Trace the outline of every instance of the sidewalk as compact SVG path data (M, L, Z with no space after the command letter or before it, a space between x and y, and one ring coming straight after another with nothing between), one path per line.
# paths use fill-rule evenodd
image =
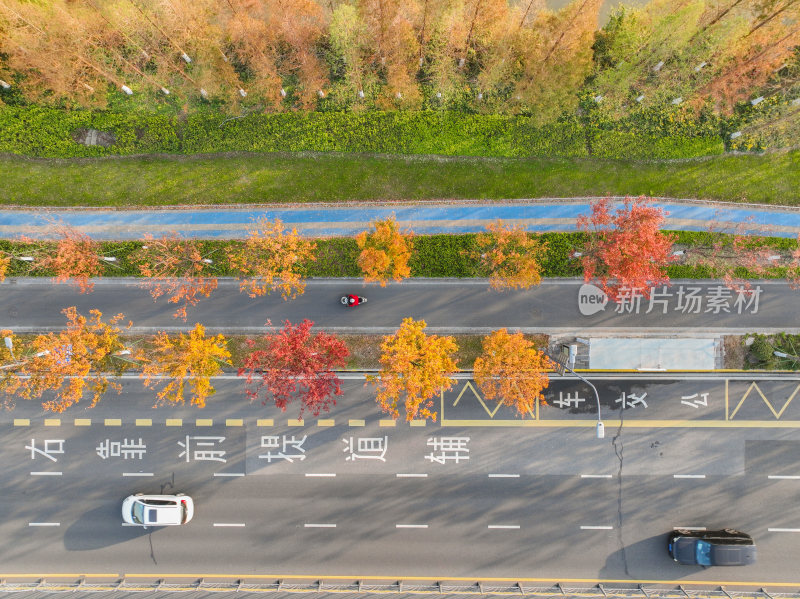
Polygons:
M0 238L11 239L23 235L43 238L52 223L64 222L98 240L117 240L140 239L147 233L156 237L175 231L183 237L225 239L246 237L248 228L260 218L278 219L307 237L351 236L369 227L371 221L394 215L402 228L408 228L419 234L479 232L496 219L525 226L530 231L574 231L577 216L588 214L591 198L545 198L498 201L448 201L415 203L313 204L261 205L210 207L179 207L151 210L67 209L7 209L0 211ZM800 208L659 198L654 204L668 212L665 229L705 231L714 223L715 229L731 232L736 228L743 233L790 237L800 235Z

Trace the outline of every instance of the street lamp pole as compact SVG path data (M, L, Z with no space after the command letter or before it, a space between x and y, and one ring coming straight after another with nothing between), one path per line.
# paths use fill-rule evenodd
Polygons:
M604 438L604 425L601 418L601 409L599 397L599 394L595 386L589 381L582 376L578 374L572 369L565 365L564 368L579 379L591 387L595 395L597 406L596 438L600 439Z

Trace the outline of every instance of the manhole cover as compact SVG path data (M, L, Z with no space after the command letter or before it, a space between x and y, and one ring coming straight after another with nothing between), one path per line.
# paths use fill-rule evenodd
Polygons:
M8 310L8 312L9 316L13 318L18 316L18 309L14 307L13 307Z

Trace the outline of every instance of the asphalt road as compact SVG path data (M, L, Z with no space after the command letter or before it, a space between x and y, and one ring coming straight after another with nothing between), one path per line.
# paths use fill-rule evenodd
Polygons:
M800 407L794 403L800 379L673 377L593 378L601 394L608 437L599 441L593 434L594 407L577 401L589 390L573 378L554 381L545 407L524 426L509 413L482 404L464 379L442 398L438 423L387 423L360 380L348 380L338 406L329 414L296 422L297 413L245 402L240 382L229 377L215 381L219 391L205 410L152 408L152 398L135 379L126 381L122 395L108 395L96 409L75 409L61 415L44 414L32 403L23 403L2 419L0 441L0 560L4 572L30 575L77 574L229 575L376 576L404 580L417 576L490 578L497 577L643 581L716 581L765 585L797 582L796 559L800 537L800 468ZM666 554L665 535L675 526L736 527L753 534L759 546L759 564L742 568L704 569L675 565ZM183 491L195 497L196 517L186 527L143 529L121 526L120 503L128 493Z
M715 332L787 331L800 333L800 303L797 292L781 281L761 281L754 283L755 294L740 296L715 281L674 281L671 287L656 289L650 300L634 296L624 303L604 303L601 292L576 280L547 280L534 289L501 293L489 290L486 280L409 280L382 288L376 285L364 286L361 280L310 280L303 295L288 302L275 295L252 299L240 293L234 280L221 280L219 288L188 311L187 323L173 317L176 306L162 297L157 303L135 282L120 280L99 280L93 293L81 294L71 285L53 285L49 279L10 279L0 285L0 327L20 332L64 325L63 307L74 305L84 314L94 307L109 315L121 312L134 323L133 332L191 327L201 321L212 332L254 332L262 329L267 320L280 325L286 318L294 323L312 315L316 326L336 331L388 332L396 329L404 317L424 318L432 331L459 333L485 333L504 326L529 332L610 333L618 335L647 331L670 335ZM353 292L368 296L368 303L351 310L338 304L340 295Z

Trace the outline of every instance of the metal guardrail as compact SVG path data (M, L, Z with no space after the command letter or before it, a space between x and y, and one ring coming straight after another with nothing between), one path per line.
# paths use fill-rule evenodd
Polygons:
M249 582L245 579L219 582L206 582L203 578L188 582L168 582L162 579L150 581L131 581L121 578L111 582L88 582L84 579L68 582L49 582L45 579L27 582L0 581L0 593L27 592L57 593L96 592L201 592L311 593L369 593L457 595L508 595L553 598L578 597L612 599L800 599L800 588L792 592L769 592L763 588L756 590L732 590L721 587L710 589L694 589L681 585L673 587L649 587L642 584L625 588L612 588L599 584L593 586L551 585L542 585L518 583L493 583L452 584L437 582L396 581L391 583L361 582L344 583L340 581L286 582L282 580Z

